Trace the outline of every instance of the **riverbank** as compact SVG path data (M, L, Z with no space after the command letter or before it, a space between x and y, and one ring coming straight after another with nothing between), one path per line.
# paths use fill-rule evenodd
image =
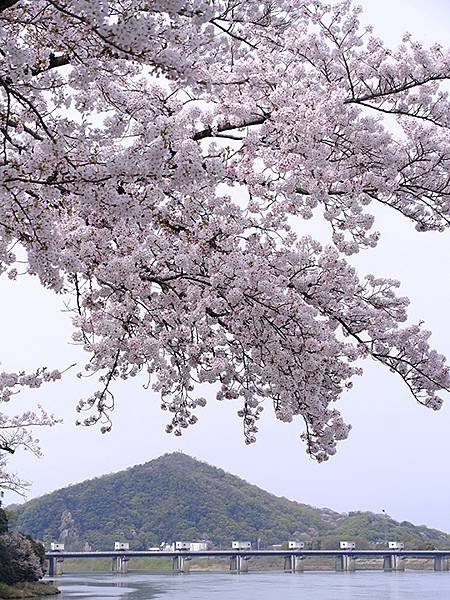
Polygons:
M32 582L22 583L11 586L0 582L0 600L7 600L27 598L32 598L42 596L56 595L60 593L60 590L52 584L47 582Z

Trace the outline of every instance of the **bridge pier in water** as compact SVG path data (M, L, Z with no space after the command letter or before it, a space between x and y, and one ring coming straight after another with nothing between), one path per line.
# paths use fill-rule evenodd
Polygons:
M385 572L398 571L405 571L405 561L404 557L397 555L385 555L383 558L383 569Z
M55 577L56 575L57 564L57 560L55 557L51 557L46 560L48 560L48 564L47 575L51 578Z
M337 555L336 558L335 567L336 571L352 572L355 571L355 564L356 560L354 556L345 554Z
M230 571L237 573L248 573L248 562L251 558L248 556L234 555L230 557Z
M172 558L172 571L179 573L189 573L190 569L190 562L191 558L187 556L180 555Z
M449 571L449 558L447 557L435 556L434 559L434 571Z
M118 573L124 574L128 573L128 566L129 558L124 556L118 556L113 558L112 563L112 571Z
M51 557L47 559L48 562L47 575L52 578L63 574L63 567L64 559L56 557Z
M284 571L289 572L296 573L304 571L303 561L303 557L291 554L284 557Z

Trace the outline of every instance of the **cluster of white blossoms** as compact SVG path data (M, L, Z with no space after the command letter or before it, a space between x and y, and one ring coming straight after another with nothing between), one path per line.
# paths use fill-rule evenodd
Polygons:
M0 266L14 280L17 275L16 245L27 252L27 273L38 277L43 286L72 298L76 339L89 355L85 371L99 373L100 389L77 405L85 425L100 422L103 432L110 428L114 380L145 372L172 417L167 429L177 435L196 420L195 409L206 402L196 392L198 382L212 383L219 400L238 399L247 443L253 442L263 404L273 403L276 417L286 422L301 417L308 454L325 461L349 431L334 403L361 370L360 359L370 356L401 376L419 402L436 410L441 404L440 393L450 387L449 372L443 357L428 346L429 332L405 323L407 300L396 296L397 282L371 276L360 278L344 257L378 243L369 206L380 202L414 222L418 231L445 230L450 220L450 104L441 84L450 78L450 52L437 45L427 49L406 35L397 51L391 51L359 22L359 12L350 1L328 3L315 0L33 0L0 0ZM301 237L295 224L320 214L330 228L330 246L322 247L309 236ZM44 369L31 376L3 374L0 385L3 401L21 384L37 385L50 376Z

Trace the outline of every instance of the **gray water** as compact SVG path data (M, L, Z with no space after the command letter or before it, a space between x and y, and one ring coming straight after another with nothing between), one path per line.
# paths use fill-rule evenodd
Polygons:
M121 575L113 574L95 574L65 575L57 578L56 583L62 592L57 600L149 600L153 599L172 600L367 600L450 600L450 572L406 572L390 573L365 571L357 573L313 572L298 574L272 573L252 573L239 575L223 573L193 573L186 575L152 574L154 573Z

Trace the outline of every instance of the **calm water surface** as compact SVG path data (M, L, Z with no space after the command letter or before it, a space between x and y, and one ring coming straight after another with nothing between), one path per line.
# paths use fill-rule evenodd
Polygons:
M327 573L311 572L300 574L270 573L252 573L239 575L219 573L192 573L187 575L147 574L139 574L131 573L127 575L105 574L97 574L65 575L57 578L57 584L62 593L58 600L149 600L153 599L170 600L278 600L285 599L293 600L450 600L450 573L420 572L389 573L377 572L343 573Z

